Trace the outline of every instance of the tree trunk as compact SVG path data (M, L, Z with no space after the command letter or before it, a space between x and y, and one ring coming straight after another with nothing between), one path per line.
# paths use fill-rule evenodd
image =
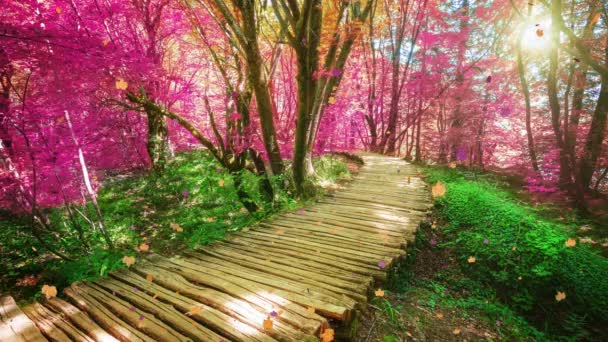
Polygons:
M250 83L255 94L258 112L259 114L263 140L273 174L281 174L284 168L283 161L281 157L274 122L274 114L266 76L263 70L263 61L258 44L256 16L254 5L255 1L248 0L242 2L241 12L243 16L243 33L247 41L243 47L246 55L247 73L248 82Z
M582 186L584 189L588 189L591 183L592 177L595 170L596 164L602 150L602 144L605 137L606 125L608 109L608 78L603 76L601 83L600 94L593 115L589 132L587 136L584 148L583 156L581 160L580 171ZM608 47L605 51L608 57Z
M462 110L462 98L461 93L462 89L457 89L454 97L455 103L455 108L453 114L451 126L452 133L452 139L450 149L450 154L451 160L458 160L458 151L461 147L462 136L460 131L462 128L464 121ZM457 59L456 82L455 82L458 88L463 86L464 81L464 75L463 66L465 59L465 55L467 47L468 35L459 42ZM466 30L469 24L469 0L463 0L461 9L460 30L460 34Z
M160 114L154 111L146 112L148 123L148 136L147 149L149 156L152 169L156 171L163 171L170 156L170 153L168 137L168 130L165 118Z
M528 151L532 165L534 171L538 172L539 169L531 123L531 104L529 86L526 77L526 71L522 53L522 40L525 32L523 28L517 40L516 49L518 72L519 78L521 85L525 103L525 120L526 132L528 147ZM530 0L528 6L528 11L526 21L526 25L530 25L529 19L532 12L532 8L534 4L533 0Z

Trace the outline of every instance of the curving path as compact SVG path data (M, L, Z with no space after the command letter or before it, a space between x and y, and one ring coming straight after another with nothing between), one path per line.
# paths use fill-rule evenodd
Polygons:
M93 282L75 283L64 291L66 300L56 298L19 309L7 296L0 301L0 341L168 341L315 341L320 335L329 341L332 330L326 328L348 325L379 283L386 279L388 268L406 253L404 249L414 238L416 229L431 204L428 188L418 176L414 166L400 159L363 153L365 164L349 186L298 212L283 214L231 236L225 241L173 258L155 256L139 262L130 269L115 272L108 278Z

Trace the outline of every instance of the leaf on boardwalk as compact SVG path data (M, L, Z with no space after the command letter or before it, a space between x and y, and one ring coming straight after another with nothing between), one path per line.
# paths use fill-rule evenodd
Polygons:
M122 260L123 263L128 267L129 267L135 263L135 257L131 256L124 256Z
M266 331L268 331L272 330L273 326L273 323L271 319L269 318L268 318L263 321L263 329Z
M46 297L48 299L55 297L57 294L57 290L55 286L51 286L46 284L42 287L41 291Z

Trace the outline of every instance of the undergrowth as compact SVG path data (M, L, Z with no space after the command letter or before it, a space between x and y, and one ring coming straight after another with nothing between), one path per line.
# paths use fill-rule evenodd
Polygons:
M34 239L29 228L31 223L27 217L0 211L0 264L4 266L0 278L0 291L10 293L18 298L28 298L39 291L38 283L49 283L61 288L79 280L89 280L107 275L110 271L124 266L122 259L126 254L142 258L146 253L173 254L187 248L195 248L223 238L226 232L235 231L284 210L294 210L305 204L294 196L289 174L271 178L275 194L273 202L265 202L258 190L258 177L245 170L243 188L261 209L251 214L242 205L238 198L232 177L205 151L197 150L179 154L167 166L164 172L116 176L106 179L98 194L98 201L102 216L102 222L116 246L115 250L108 250L97 227L91 227L96 221L94 208L89 204L70 204L71 216L66 207L44 209L54 227L63 234L58 238L49 233L41 237L43 242L51 241L51 246ZM315 195L320 196L323 192L322 187L350 177L349 169L340 158L323 156L315 160L317 175L314 181ZM61 260L49 252L51 248L77 257L70 261ZM149 251L138 253L137 249L143 242L149 247Z

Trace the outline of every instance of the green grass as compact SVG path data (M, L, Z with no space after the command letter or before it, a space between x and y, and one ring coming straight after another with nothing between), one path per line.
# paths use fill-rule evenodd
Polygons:
M446 195L437 200L436 205L439 218L447 223L443 231L446 240L440 242L439 247L453 249L463 274L467 277L461 286L465 288L478 284L475 288L491 289L492 295L511 310L528 318L541 330L552 336L579 338L594 336L606 326L608 314L608 260L600 255L596 248L579 242L575 247L568 247L564 244L568 238L575 237L574 225L565 223L558 217L552 217L545 211L518 200L513 191L490 176L472 177L470 172L457 169L437 168L427 168L428 182L433 185L438 181L444 182L447 189ZM565 292L567 297L562 301L557 301L555 297L558 291ZM476 302L462 303L472 307L477 306ZM468 262L469 257L475 257L475 262Z
M32 237L29 219L4 212L0 214L0 264L7 265L0 279L0 290L8 291L21 298L26 298L38 291L39 286L15 287L15 281L27 274L42 275L39 283L47 283L62 287L79 280L102 277L112 270L123 267L122 256L129 255L144 257L135 249L142 243L149 244L151 252L162 254L173 254L187 248L196 248L223 238L227 232L234 231L284 210L294 210L305 204L294 197L289 174L272 178L275 194L274 200L270 203L264 201L257 188L258 177L248 171L243 174L243 188L261 209L252 214L245 209L238 198L232 177L205 151L197 150L179 154L167 166L163 173L151 173L116 176L106 179L98 194L98 202L102 213L103 223L117 248L111 251L107 249L99 229L92 227L91 222L98 223L93 205L72 205L72 216L64 207L45 210L56 233L43 233L42 238L53 248L74 257L73 261L62 261L48 252L48 248ZM337 158L324 156L314 162L317 171L316 186L325 186L350 177L346 164ZM178 225L184 230L179 232L171 228L172 223ZM323 191L318 189L316 194L321 195Z

